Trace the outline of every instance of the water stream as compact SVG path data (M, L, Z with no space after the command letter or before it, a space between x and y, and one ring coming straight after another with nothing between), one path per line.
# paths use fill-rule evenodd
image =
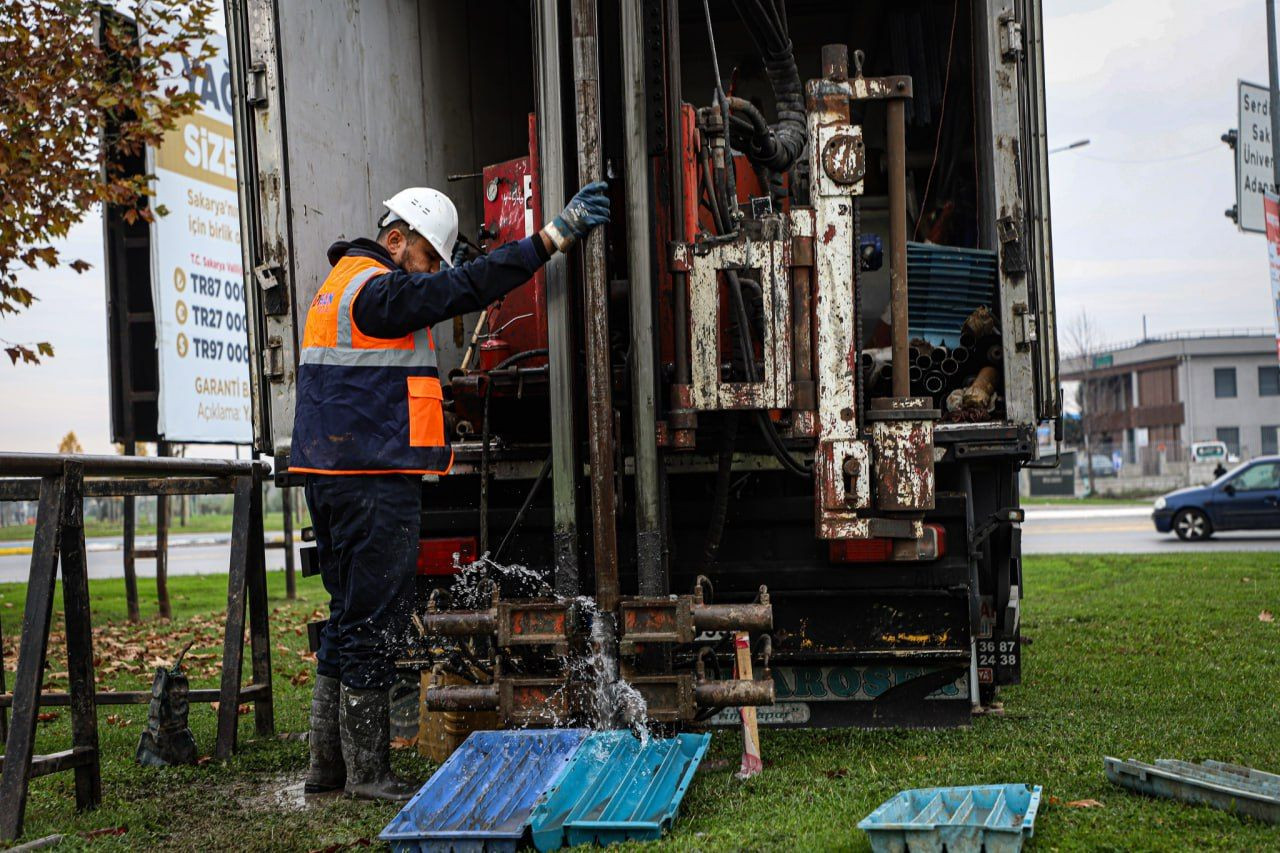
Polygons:
M572 600L577 606L579 620L589 622L589 635L585 650L579 650L572 644L563 668L571 683L582 685L586 695L581 711L586 718L576 721L596 730L628 729L646 745L650 736L645 699L635 688L618 675L614 614L601 612L592 597L580 596ZM468 565L459 565L457 553L453 557L458 571L450 590L452 605L457 608L483 609L491 606L492 582L498 583L506 597L550 596L561 602L570 600L554 593L541 573L522 565L496 563L486 553ZM570 720L555 720L554 725L569 725Z

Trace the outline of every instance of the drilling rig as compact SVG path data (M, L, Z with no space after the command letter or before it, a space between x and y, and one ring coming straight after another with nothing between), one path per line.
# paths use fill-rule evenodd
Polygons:
M1048 207L1041 0L869 0L534 0L528 4L439 0L228 0L250 332L256 449L287 471L300 336L306 308L327 272L327 243L369 234L381 212L378 201L403 185L433 185L451 194L476 253L528 235L582 182L609 181L613 222L485 312L436 327L454 468L422 482L419 628L456 677L426 693L432 710L491 710L507 726L571 719L584 688L565 662L569 650L603 636L652 720L674 726L737 721L721 710L756 704L766 726L961 726L1021 675L1020 469L1054 462L1038 449L1061 422ZM519 583L495 571L467 601L450 590L467 565L519 564ZM735 678L732 638L750 633L763 678Z

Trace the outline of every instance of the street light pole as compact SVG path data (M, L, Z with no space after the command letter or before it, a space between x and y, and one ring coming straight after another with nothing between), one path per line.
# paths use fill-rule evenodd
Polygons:
M1086 138L1084 139L1078 140L1067 145L1061 146L1048 150L1047 154L1051 154L1083 147L1089 145L1091 140Z
M1276 18L1274 0L1266 0L1267 26L1267 41L1269 65L1269 115L1270 119L1273 169L1273 192L1280 188L1280 159L1276 155L1280 153L1277 149L1277 140L1280 136L1280 74L1278 70L1276 36Z

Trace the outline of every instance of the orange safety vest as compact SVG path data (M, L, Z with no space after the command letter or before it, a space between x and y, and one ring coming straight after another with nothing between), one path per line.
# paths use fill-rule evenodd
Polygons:
M433 338L428 327L394 340L362 334L351 315L356 296L368 280L391 271L375 260L351 255L341 259L333 268L310 305L306 320L296 384L297 397L289 470L293 472L338 475L402 473L413 474L447 474L454 458L445 434L442 390Z

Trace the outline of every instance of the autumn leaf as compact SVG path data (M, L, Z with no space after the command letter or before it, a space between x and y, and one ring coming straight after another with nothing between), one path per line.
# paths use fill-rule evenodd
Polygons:
M1083 799L1081 800L1071 801L1066 804L1068 807L1081 808L1098 808L1103 807L1103 803L1095 799Z
M1270 623L1274 621L1274 615L1269 610L1262 610L1258 617L1259 621L1266 623Z
M27 3L7 3L0 19L0 79L5 80L0 101L0 167L5 215L0 215L0 317L30 309L35 297L17 282L23 269L62 264L55 245L91 210L105 204L108 216L118 212L127 223L150 221L148 176L137 174L135 162L149 146L158 146L166 131L199 106L201 78L170 85L177 58L184 66L199 67L214 57L210 38L215 0L157 0L129 5L128 20L95 0L45 0ZM1 341L12 364L38 364L55 353L49 342ZM79 273L89 266L78 259L68 264Z
M42 712L37 714L37 720L40 722L50 722L58 719L59 715L57 712Z
M412 738L396 737L392 739L390 745L391 749L399 750L408 749L416 746L418 739L416 735Z

